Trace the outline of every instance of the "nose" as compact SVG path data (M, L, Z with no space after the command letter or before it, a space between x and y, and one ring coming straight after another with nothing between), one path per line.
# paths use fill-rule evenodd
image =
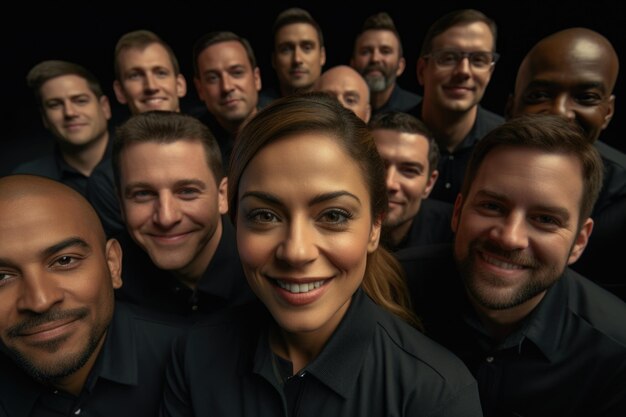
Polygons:
M63 107L64 111L64 117L68 118L72 118L78 115L77 110L75 104L69 100L65 102Z
M377 62L381 61L382 55L379 50L375 49L372 52L371 57L371 61L373 62Z
M232 79L230 75L226 75L222 77L222 88L223 92L228 93L234 90L234 84Z
M302 58L303 54L302 49L299 47L295 47L294 49L293 58L292 56L293 63L297 64L302 62Z
M562 116L566 118L570 121L575 120L575 114L573 110L572 111L571 101L568 96L564 95L558 95L554 100L552 104L551 113L553 114Z
M493 227L490 232L491 239L497 243L504 249L511 250L517 250L527 248L529 239L527 225L525 216L520 213L512 213L507 216L501 218L501 223Z
M469 75L471 72L471 66L469 61L469 57L465 56L461 58L461 60L457 62L456 66L454 68L456 74L460 74Z
M56 280L39 267L36 270L23 272L21 290L17 299L17 306L18 310L23 312L27 311L35 313L43 313L47 311L56 304L62 302L64 295L63 290L57 285Z
M149 73L145 75L144 82L144 90L147 92L154 92L158 90L158 85L155 78L153 74Z
M165 192L160 194L158 199L155 203L155 206L153 214L153 222L162 228L167 229L172 227L181 221L181 211L179 203L171 192Z
M308 219L303 216L300 218L295 218L291 221L283 241L279 245L276 252L276 258L293 267L301 267L315 260L319 254L316 239L316 234L313 226Z
M390 191L398 191L399 189L398 173L396 168L394 166L390 165L387 169L386 174L386 182L387 190Z

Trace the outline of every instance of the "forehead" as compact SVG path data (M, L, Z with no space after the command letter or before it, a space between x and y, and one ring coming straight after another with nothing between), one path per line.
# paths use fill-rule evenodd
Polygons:
M0 258L11 257L12 254L23 254L27 256L32 256L39 251L63 240L73 237L81 238L94 248L100 241L98 231L98 223L94 215L87 210L84 203L79 203L75 197L61 194L51 195L45 196L36 196L30 195L14 198L0 198Z
M538 149L503 146L499 146L486 155L479 168L469 191L470 196L486 190L503 195L514 204L531 206L535 205L559 207L563 207L578 214L583 192L582 165L578 158L571 154L555 153L548 153Z
M357 47L364 47L368 46L373 47L377 46L379 47L384 46L396 49L399 45L399 41L395 34L391 30L377 29L372 29L364 32L358 37L357 42Z
M234 41L226 41L213 44L204 49L198 56L198 66L201 72L217 68L228 67L236 65L240 65L250 67L250 63L244 46L240 42L232 40Z
M432 43L432 49L453 48L451 47L461 48L465 48L469 50L492 50L494 45L493 35L490 30L488 25L483 22L471 22L452 26L433 38Z
M520 73L520 82L526 84L539 80L549 81L556 84L585 84L592 83L607 86L612 76L610 60L599 46L589 41L570 42L556 40L537 47L529 56Z
M343 91L348 90L356 91L362 93L368 89L367 85L358 73L353 73L349 71L332 71L323 75L320 81L320 90L329 89L338 89Z
M338 139L327 134L314 132L307 132L281 138L265 146L253 157L243 173L240 188L270 188L274 190L289 190L295 194L317 194L334 190L343 189L358 195L361 202L365 204L364 200L369 194L360 166L338 143Z
M275 40L276 44L292 42L309 41L317 43L318 39L318 35L314 26L308 23L292 23L282 27L277 31Z
M71 74L69 75L64 75L57 77L51 79L42 84L40 92L43 100L61 96L72 96L82 94L87 94L95 97L95 94L90 90L86 80L78 75Z
M429 145L428 139L423 134L403 132L391 129L373 129L372 132L378 150L384 158L392 157L399 160L412 160L422 162L428 159Z
M119 53L118 60L118 64L122 67L127 68L139 66L144 66L148 67L155 66L162 66L173 70L173 65L170 57L165 47L158 43L151 43L143 47L133 47L125 48Z
M209 181L213 181L213 175L208 165L205 148L199 140L188 139L183 139L170 143L159 143L153 142L133 143L124 148L120 154L120 171L122 183L137 182L147 182L157 181L167 183L185 179L196 178Z

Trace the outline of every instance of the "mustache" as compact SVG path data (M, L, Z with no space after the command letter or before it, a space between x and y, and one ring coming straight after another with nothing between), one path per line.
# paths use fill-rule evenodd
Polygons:
M32 316L21 322L7 329L7 335L13 338L18 337L32 329L51 322L70 319L77 320L85 318L89 313L88 308L75 308L77 309L63 310L50 310L41 314L32 314Z
M486 252L494 255L500 258L506 262L524 266L531 269L539 266L539 262L531 255L521 250L516 250L512 251L504 249L491 241L474 241L470 246L470 251L474 253L479 252Z
M378 64L370 64L365 67L365 72L372 70L377 70L381 72L385 73L385 68L382 66Z

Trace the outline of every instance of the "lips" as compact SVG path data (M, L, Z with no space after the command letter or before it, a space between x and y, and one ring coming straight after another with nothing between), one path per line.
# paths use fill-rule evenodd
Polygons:
M50 311L42 315L29 318L7 330L7 335L12 338L23 338L31 342L36 343L48 342L66 336L74 327L77 323L88 315L88 309L73 309L75 310L57 311Z
M148 235L151 239L159 244L168 245L173 245L178 244L185 240L192 234L192 230L187 232L174 233L166 234L154 234L152 233Z

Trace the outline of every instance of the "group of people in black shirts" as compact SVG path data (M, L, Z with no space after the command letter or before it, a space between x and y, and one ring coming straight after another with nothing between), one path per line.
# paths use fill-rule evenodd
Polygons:
M277 91L265 91L249 41L232 32L209 32L194 43L194 85L204 107L181 112L180 100L188 90L171 47L151 31L137 30L121 37L115 49L115 96L133 114L112 132L110 103L90 71L67 61L45 61L35 66L26 77L39 103L45 125L57 139L54 154L21 165L0 183L0 416L117 415L175 416L202 415L316 416L320 415L477 416L622 416L626 411L626 324L626 282L618 266L626 223L626 156L598 140L614 113L618 58L608 39L586 28L567 28L542 39L524 56L503 117L479 106L497 62L495 22L476 9L455 10L436 20L426 34L416 67L423 97L400 88L395 81L406 68L399 34L386 12L369 17L357 37L350 64L324 71L325 53L321 28L307 11L291 7L275 18L272 62L280 82Z

